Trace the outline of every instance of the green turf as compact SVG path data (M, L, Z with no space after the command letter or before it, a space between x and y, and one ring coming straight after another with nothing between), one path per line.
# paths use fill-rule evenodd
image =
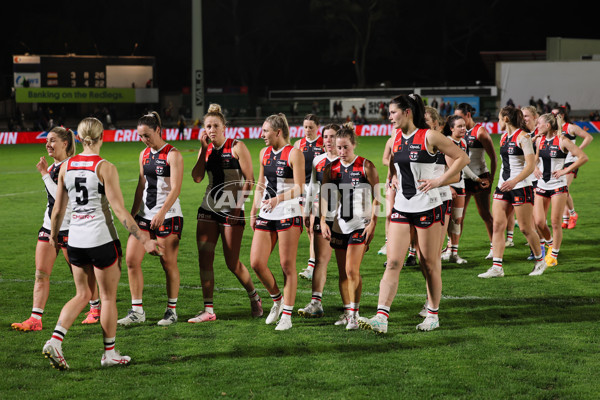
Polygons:
M181 198L185 221L179 260L182 287L178 305L179 323L167 328L155 326L165 309L164 273L155 258L147 257L143 265L145 280L144 303L148 321L140 326L117 329L117 348L134 359L130 367L101 369L102 339L99 325L81 326L82 314L67 334L63 348L71 369L63 373L52 369L41 354L42 345L48 339L62 306L74 293L74 285L64 261L59 258L52 275L50 297L44 314L44 331L25 334L10 330L10 323L24 320L30 313L34 271L34 249L45 206L45 191L35 164L45 152L44 145L0 146L0 219L5 226L0 245L0 361L4 377L0 383L0 398L256 398L363 398L598 399L599 344L599 259L595 252L600 230L594 220L599 204L597 186L593 183L600 172L600 139L586 149L591 161L582 168L572 190L580 220L576 229L566 231L557 266L538 277L528 277L533 264L524 260L529 253L523 235L515 231L515 247L505 250L506 278L482 280L475 277L492 264L484 259L489 245L483 224L472 204L467 213L460 254L470 262L465 265L443 264L444 296L440 311L441 329L426 333L415 331L424 297L424 279L417 268L405 268L401 273L398 294L392 306L388 335L381 337L365 331L349 331L332 325L340 312L335 265L331 261L324 297L325 318L310 321L294 316L292 330L278 333L262 319L252 320L246 293L225 266L220 248L215 261L216 294L214 300L218 321L204 325L184 322L202 308L195 239L195 214L206 184L194 184L189 173L196 159L197 142L174 143L183 153L186 173ZM130 207L138 173L137 162L142 143L106 143L101 155L118 166L126 207ZM371 315L376 311L378 289L385 257L375 254L384 241L383 218L361 268L363 283L362 315ZM386 138L361 138L356 153L374 161L383 177L381 158ZM118 291L118 311L122 317L129 308L130 299L125 268ZM299 281L296 310L310 300L310 282ZM308 255L307 238L303 233L299 247L298 270L304 268ZM240 257L248 266L252 230L247 227ZM268 263L278 281L283 282L276 251ZM255 161L255 170L262 141L246 141ZM252 271L253 278L268 312L270 299ZM121 225L117 225L122 240L127 237Z

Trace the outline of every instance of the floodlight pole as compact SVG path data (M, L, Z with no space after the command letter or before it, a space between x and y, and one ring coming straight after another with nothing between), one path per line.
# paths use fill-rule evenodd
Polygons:
M202 11L201 0L192 0L192 11L191 15L192 33L192 92L192 113L191 118L195 121L196 119L201 120L204 113L204 84L203 61L202 17Z

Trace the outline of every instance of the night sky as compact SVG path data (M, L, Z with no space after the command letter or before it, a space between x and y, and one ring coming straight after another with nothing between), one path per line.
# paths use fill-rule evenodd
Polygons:
M598 29L586 15L587 7L571 1L563 10L537 7L543 3L528 2L515 6L515 2L457 1L453 2L357 1L336 0L304 1L280 0L254 1L215 0L203 2L204 64L206 87L248 86L251 93L261 96L269 89L351 88L361 84L354 68L364 63L364 87L377 86L383 82L392 87L450 85L494 84L494 78L485 67L479 51L545 50L547 35L574 38L600 38ZM0 68L2 75L1 95L6 98L12 81L12 54L30 54L131 55L136 42L135 55L155 56L157 60L157 86L163 91L178 91L191 84L191 4L190 0L154 1L116 1L90 2L57 0L25 2L23 6L11 5L13 16L3 18L3 41ZM366 32L371 32L366 46L356 46ZM372 6L371 29L367 29L368 6Z

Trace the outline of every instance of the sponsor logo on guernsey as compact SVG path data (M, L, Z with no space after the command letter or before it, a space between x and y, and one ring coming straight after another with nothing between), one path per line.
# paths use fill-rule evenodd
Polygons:
M162 166L166 165L166 160L160 159L156 159L155 162L156 165L164 165Z
M73 161L71 164L72 167L90 167L94 165L93 161Z
M421 145L419 144L410 144L409 146L409 150L419 150L420 152L421 148Z
M94 219L95 217L95 215L90 215L88 214L84 215L72 214L71 218L77 220L85 220Z
M286 164L286 161L282 160L277 160L276 163L277 166L286 166L287 162Z

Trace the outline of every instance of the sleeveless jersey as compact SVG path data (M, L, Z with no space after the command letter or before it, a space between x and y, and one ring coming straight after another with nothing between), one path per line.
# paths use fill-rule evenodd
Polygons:
M317 136L313 141L309 141L306 137L300 140L298 148L303 154L305 161L305 184L309 185L312 171L312 164L313 160L316 156L320 155L324 152L323 145L323 140L321 136Z
M117 232L113 223L113 219L105 193L104 186L100 181L97 175L97 169L99 164L104 161L100 156L79 154L67 160L67 168L64 181L72 208L68 244L73 247L80 248L91 248L103 245L118 239Z
M519 129L511 135L507 132L503 134L500 143L500 155L502 160L502 164L498 183L498 187L504 182L515 178L523 169L525 165L525 158L523 150L519 146L517 142L519 136L523 131ZM530 186L532 184L528 176L523 181L519 182L515 185L514 189Z
M372 209L372 189L367 179L365 169L365 163L367 160L360 156L356 156L353 162L345 166L339 158L331 163L331 181L332 187L323 189L328 191L337 189L338 193L339 202L333 226L333 230L339 233L348 234L358 229L362 229L369 223Z
M534 140L534 137L538 134L538 130L537 128L533 130L535 131L529 133L531 140L532 138L533 150L535 154L536 152L536 140ZM529 177L530 182L534 182L538 180L534 173L532 172L532 173ZM541 158L540 158L536 167L540 169L541 171L542 167L542 162Z
M233 156L232 149L238 141L228 138L219 148L215 147L213 143L209 144L206 155L205 164L205 170L208 176L209 182L201 206L203 209L210 210L217 212L227 212L236 206L238 199L239 192L243 186L243 177L239 161Z
M339 158L337 156L332 159L328 158L327 153L324 153L314 158L312 168L311 178L308 191L307 192L307 205L312 204L313 214L318 217L320 216L320 204L319 202L321 190L321 186L323 182L323 174L326 166ZM333 221L336 215L337 197L337 191L329 190L325 195L327 196L328 210L326 217L326 221Z
M542 138L539 149L540 169L542 172L542 179L538 179L538 187L545 190L553 190L567 185L567 181L566 174L557 179L551 176L553 172L564 168L565 162L567 157L567 153L563 152L560 146L560 141L561 137L558 135L550 139Z
M145 149L142 158L143 173L146 181L143 196L143 200L138 215L146 219L150 220L154 217L164 204L167 197L171 190L170 166L167 161L168 154L174 148L171 144L166 144L156 152L149 147ZM165 215L165 219L183 216L178 197L174 203Z
M436 159L434 167L434 177L437 178L441 176L445 173L447 164L445 158L445 154L438 152L436 155ZM437 188L442 202L452 199L452 193L449 184L445 186L441 186Z
M465 187L464 179L465 179L463 172L461 170L460 174L460 178L459 182L453 183L449 186L451 186L455 188L464 189ZM460 149L466 153L468 153L466 141L464 139L460 139L458 142L453 139L450 137L454 144L458 146Z
M417 129L409 135L401 134L396 135L392 150L392 161L395 168L399 183L399 187L395 197L394 207L397 211L414 213L426 211L434 208L442 204L439 193L437 188L432 189L427 192L423 192L418 189L420 179L432 179L437 176L434 174L435 164L437 158L436 154L430 153L426 146L426 136L429 129Z
M569 130L569 123L565 123L562 127L562 133L566 138L570 140L571 140L575 145L576 143L577 136L569 133L568 128ZM568 152L565 162L568 163L572 163L576 161L577 161L577 157Z
M66 160L59 163L53 163L48 169L48 174L43 178L47 195L47 202L46 211L44 214L43 228L51 231L51 216L55 202L55 200L57 189L58 178L61 166ZM70 222L71 206L69 201L60 229L61 232L69 229Z
M486 164L485 159L485 150L481 142L479 141L478 136L480 129L483 129L481 124L476 124L473 128L467 131L464 138L467 144L467 153L471 161L470 162L469 167L476 175L480 175L489 171Z
M289 155L293 148L291 145L287 145L275 153L271 145L266 149L263 155L262 162L264 174L264 182L260 182L265 185L263 200L269 199L289 190L294 187L292 167L289 164ZM274 209L267 213L262 207L259 214L262 219L272 220L285 219L300 216L301 212L299 197L280 201Z

